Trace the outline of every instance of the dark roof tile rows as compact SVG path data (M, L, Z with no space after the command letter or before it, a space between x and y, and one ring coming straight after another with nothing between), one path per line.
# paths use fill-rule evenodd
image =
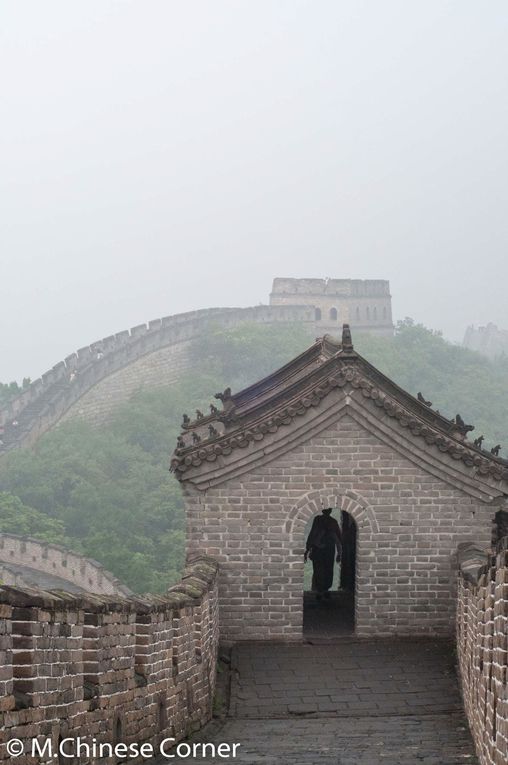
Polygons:
M302 417L313 407L318 407L323 399L334 389L349 386L360 391L364 397L370 399L390 417L396 419L400 427L409 429L411 433L470 467L475 467L479 474L508 482L508 462L478 448L466 439L471 426L465 426L460 417L450 420L401 388L362 357L354 350L349 325L343 325L342 342L328 335L320 338L303 353L267 377L233 395L229 389L216 396L223 402L223 409L203 418L187 422L171 460L171 470L182 480L187 471L200 466L204 461L213 462L220 456L225 458L237 449L243 449L292 422L295 418Z

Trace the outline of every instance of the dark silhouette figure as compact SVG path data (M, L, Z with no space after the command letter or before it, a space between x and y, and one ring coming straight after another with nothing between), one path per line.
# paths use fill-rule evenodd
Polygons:
M481 449L482 448L482 444L484 440L484 436L482 434L480 437L476 438L473 442L474 446L479 448Z
M316 592L316 596L319 600L323 595L330 598L329 590L332 585L335 560L340 561L341 549L341 532L337 520L331 516L332 508L324 508L321 515L315 517L307 539L304 560L311 559L313 566L313 572L312 589Z
M417 394L418 401L419 401L423 404L428 407L430 407L432 406L432 402L425 399L420 391Z
M491 454L497 457L498 456L501 449L502 448L500 444L497 445L491 449Z

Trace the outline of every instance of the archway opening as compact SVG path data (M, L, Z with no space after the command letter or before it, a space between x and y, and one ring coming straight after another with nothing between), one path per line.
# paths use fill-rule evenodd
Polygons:
M329 516L337 523L340 530L341 541L340 562L337 562L337 551L328 533L323 532L322 528L324 513L319 513L310 518L306 526L304 542L309 552L304 571L303 614L303 637L311 640L316 638L331 639L354 632L354 622L356 575L357 525L351 513L334 508ZM325 523L333 529L333 522Z

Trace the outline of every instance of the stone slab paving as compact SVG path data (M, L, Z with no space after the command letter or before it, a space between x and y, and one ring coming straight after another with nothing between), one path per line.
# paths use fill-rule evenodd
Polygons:
M238 756L230 761L248 765L378 765L383 762L389 765L457 765L461 763L478 764L463 712L455 673L452 646L447 641L412 639L371 640L343 639L332 644L248 644L234 646L232 657L231 699L228 719L220 725L216 723L201 732L197 741L239 742ZM208 763L225 762L224 758L172 759L176 763Z
M233 649L232 660L233 670L230 717L274 717L306 714L344 716L366 715L370 716L427 714L461 710L461 704L455 672L452 645L445 641L421 640L378 640L374 641L341 639L332 643L293 645L273 644L269 645L257 644L237 646Z

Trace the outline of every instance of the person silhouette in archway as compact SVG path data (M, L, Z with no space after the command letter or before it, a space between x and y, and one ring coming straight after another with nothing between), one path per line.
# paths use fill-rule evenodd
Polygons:
M331 516L332 508L324 508L321 515L315 516L306 543L306 548L304 556L305 562L309 557L312 561L313 567L312 590L316 592L316 599L331 597L329 591L332 586L335 560L339 563L341 555L341 531L337 520Z

